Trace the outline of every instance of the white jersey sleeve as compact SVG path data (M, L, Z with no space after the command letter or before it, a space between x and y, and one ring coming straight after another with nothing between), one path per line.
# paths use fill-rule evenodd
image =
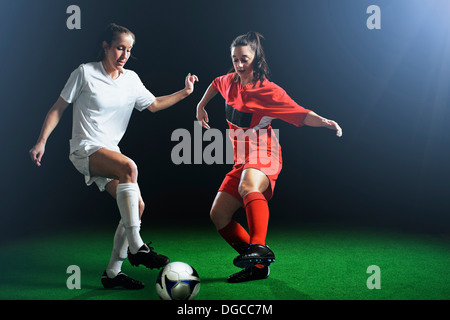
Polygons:
M79 96L85 84L84 70L84 66L82 63L79 67L72 72L67 82L60 95L67 103L73 103Z
M135 79L136 91L136 95L135 108L140 111L142 111L148 108L156 99L156 98L144 85L140 79L137 74L135 74L136 80Z

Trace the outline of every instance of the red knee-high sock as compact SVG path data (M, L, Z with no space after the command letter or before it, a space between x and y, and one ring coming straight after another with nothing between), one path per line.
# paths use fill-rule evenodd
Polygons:
M250 237L246 230L238 223L236 221L232 220L227 226L217 231L238 253L242 253L249 245L250 241Z
M247 218L250 234L250 244L256 244L265 245L269 219L269 210L267 201L263 194L259 192L253 192L248 194L243 198L245 210L246 210Z

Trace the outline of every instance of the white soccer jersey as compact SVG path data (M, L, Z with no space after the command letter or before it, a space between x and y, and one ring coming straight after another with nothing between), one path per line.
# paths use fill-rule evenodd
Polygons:
M107 74L101 61L81 65L73 71L60 95L66 102L73 103L73 117L72 138L70 142L70 154L87 145L91 145L105 147L115 151L119 151L118 145L127 128L133 109L142 111L149 107L155 100L155 96L145 87L138 76L134 71L125 69L123 73L115 81Z

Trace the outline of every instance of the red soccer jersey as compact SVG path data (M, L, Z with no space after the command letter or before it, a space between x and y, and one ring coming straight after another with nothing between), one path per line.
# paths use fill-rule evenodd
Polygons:
M310 111L298 105L295 101L291 99L283 89L274 83L266 79L262 82L256 84L250 83L242 87L239 81L234 81L233 79L236 73L232 73L216 78L212 83L212 87L221 93L226 103L226 110L227 120L230 124L243 129L251 128L255 130L269 126L272 119L279 119L297 126L302 126L304 118Z
M279 119L297 126L302 126L306 116L310 111L300 106L292 99L287 94L282 88L266 79L262 82L256 84L250 83L242 87L239 81L234 81L235 72L226 75L218 77L212 82L212 87L222 95L225 100L226 105L225 109L226 113L226 118L230 128L229 135L233 143L235 164L252 162L259 163L267 163L276 159L281 163L281 149L279 145L278 140L272 132L271 121L274 119ZM245 153L241 152L238 145L241 141L245 143ZM263 149L268 153L261 152L257 153Z

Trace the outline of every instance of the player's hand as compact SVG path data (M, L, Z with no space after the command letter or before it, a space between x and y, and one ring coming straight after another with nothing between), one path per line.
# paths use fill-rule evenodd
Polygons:
M39 142L41 143L37 143L32 149L30 149L29 153L31 157L31 159L36 165L40 167L41 165L41 160L45 151L45 143Z
M332 120L326 120L327 126L327 128L332 130L336 130L336 134L338 137L342 137L342 129L338 124L338 123Z
M203 127L206 129L210 129L210 127L208 124L209 121L207 112L206 111L203 107L199 107L198 105L197 110L197 119L202 126Z
M185 91L189 94L191 94L194 90L194 83L199 81L197 76L196 75L192 75L189 73L186 78L185 81Z

